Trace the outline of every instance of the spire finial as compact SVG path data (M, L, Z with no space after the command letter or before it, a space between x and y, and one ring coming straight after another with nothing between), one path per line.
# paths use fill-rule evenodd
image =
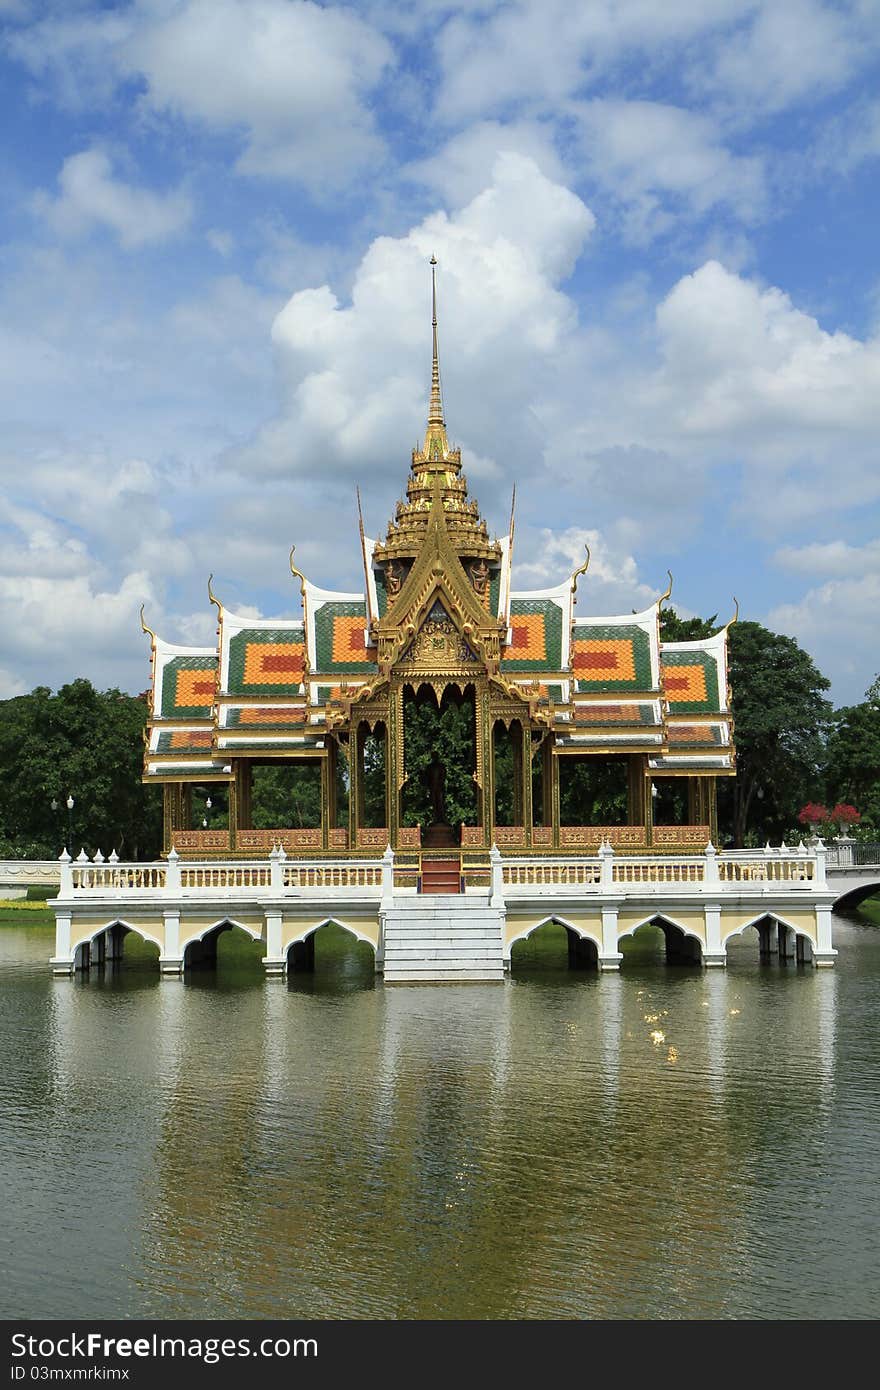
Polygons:
M428 425L444 428L444 421L440 386L437 322L436 281L436 258L433 254L430 261L432 277L432 373Z

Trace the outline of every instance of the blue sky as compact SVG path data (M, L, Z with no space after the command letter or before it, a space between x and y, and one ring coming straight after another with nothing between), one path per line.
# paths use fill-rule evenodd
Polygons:
M880 4L875 0L613 0L321 5L305 0L146 0L107 4L0 0L2 138L0 614L0 697L79 676L137 691L149 680L138 606L167 640L213 641L206 575L232 610L279 615L297 611L288 548L315 583L345 589L361 583L354 486L361 485L368 534L381 532L405 483L410 450L424 427L430 363L430 254L436 253L446 420L490 527L505 530L513 482L517 484L516 588L556 583L594 551L577 610L598 615L646 606L674 575L679 610L727 618L737 594L742 614L797 637L831 679L837 703L858 701L877 670L880 599L880 273L877 254L880 152Z

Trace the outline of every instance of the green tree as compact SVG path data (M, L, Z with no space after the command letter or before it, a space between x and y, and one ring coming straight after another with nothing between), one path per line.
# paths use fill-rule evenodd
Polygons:
M875 837L880 831L880 677L869 686L864 703L836 710L826 749L826 793L829 803L842 802L854 805L862 814L861 831Z
M403 824L429 826L435 821L431 784L437 768L442 769L446 820L451 825L476 824L476 789L472 774L475 766L474 733L475 720L473 699L461 699L447 691L439 710L432 694L408 699L404 708L405 767L407 778L404 788Z
M562 824L591 826L624 824L627 817L627 764L623 757L593 757L580 759L566 758L560 759L560 818Z
M74 796L73 823L74 849L116 851L123 857L153 857L161 848L161 791L142 785L143 731L148 713L146 700L112 689L100 693L87 679L77 679L54 693L42 686L28 694L0 702L0 853L12 856L56 857L68 837L67 796Z
M251 811L253 828L271 829L315 828L321 826L321 772L317 762L310 760L293 760L286 762L276 760L271 765L254 767L252 776Z
M730 629L728 655L737 755L737 777L721 783L719 809L736 845L743 846L750 832L760 838L782 836L796 821L797 813L822 775L825 760L824 739L832 708L823 693L830 684L794 639L774 633L756 622L739 622Z
M665 607L660 610L660 636L662 642L696 641L709 637L717 631L717 614L706 620L699 617L681 618L673 607Z

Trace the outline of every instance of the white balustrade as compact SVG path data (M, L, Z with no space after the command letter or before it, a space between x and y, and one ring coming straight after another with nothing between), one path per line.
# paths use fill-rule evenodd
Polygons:
M703 854L617 854L606 840L596 856L555 854L505 855L494 849L491 858L491 893L500 901L507 897L578 895L623 897L686 891L709 897L747 891L808 891L825 889L825 846L718 852L710 843ZM148 896L168 901L210 899L218 896L253 899L322 896L381 901L389 897L389 883L393 883L394 855L388 849L381 859L291 860L279 845L266 860L182 861L173 849L162 863L125 863L96 854L91 861L83 854L73 861L65 852L60 858L61 898Z

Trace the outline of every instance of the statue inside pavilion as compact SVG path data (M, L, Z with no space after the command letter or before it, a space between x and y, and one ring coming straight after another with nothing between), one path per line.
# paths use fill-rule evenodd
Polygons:
M661 641L663 595L644 610L621 615L575 616L576 601L588 595L588 561L552 588L524 591L514 588L514 514L502 536L491 534L462 472L460 449L449 444L441 396L433 261L433 360L427 424L422 445L414 450L405 492L383 537L371 540L359 524L364 590L356 593L320 589L289 560L303 608L297 616L261 620L232 613L208 586L218 619L216 646L191 648L166 642L151 631L152 700L145 740L144 780L164 788L164 849L191 858L263 857L280 845L288 855L363 859L386 851L435 863L435 892L459 884L465 869L497 845L502 851L554 856L594 854L603 841L620 853L701 851L716 835L716 779L735 774L727 667L727 628L701 641ZM254 791L270 775L274 796L260 800Z

